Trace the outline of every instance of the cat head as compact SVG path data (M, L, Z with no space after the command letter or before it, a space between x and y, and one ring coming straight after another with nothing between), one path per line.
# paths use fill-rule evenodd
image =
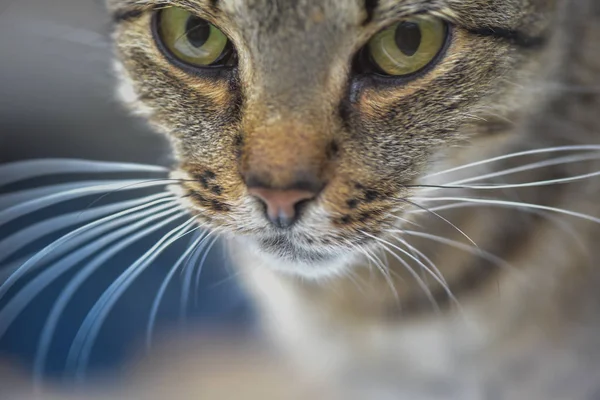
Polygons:
M172 172L187 205L207 227L244 239L266 257L293 271L304 275L332 273L354 255L356 246L369 246L412 205L403 199L414 193L417 180L431 169L448 148L467 140L475 147L479 137L517 133L545 96L532 94L524 87L551 78L557 66L560 33L556 1L540 0L108 0L116 22L115 39L122 82L121 97L170 138L179 163Z

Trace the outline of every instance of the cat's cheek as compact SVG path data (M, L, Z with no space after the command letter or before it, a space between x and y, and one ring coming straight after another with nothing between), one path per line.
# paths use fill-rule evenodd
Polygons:
M115 61L113 64L113 70L117 80L116 96L119 101L134 115L146 118L150 117L153 113L152 109L142 102L133 84L133 80L129 76L127 71L123 64L119 61Z

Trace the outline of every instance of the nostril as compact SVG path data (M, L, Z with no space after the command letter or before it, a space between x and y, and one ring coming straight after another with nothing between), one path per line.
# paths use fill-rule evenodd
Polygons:
M298 190L281 190L262 188L249 188L249 194L261 200L265 205L268 218L273 224L281 228L285 228L290 226L297 220L301 207L314 198L316 194L312 191Z

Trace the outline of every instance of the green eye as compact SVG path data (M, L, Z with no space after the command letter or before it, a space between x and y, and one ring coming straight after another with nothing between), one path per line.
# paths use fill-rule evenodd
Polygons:
M385 29L374 36L370 41L367 46L372 62L376 64L379 70L387 75L396 76L410 75L423 69L433 61L443 48L446 42L448 31L446 23L439 19L428 17L416 17L407 19Z
M230 60L233 51L228 39L219 29L205 20L177 7L170 7L161 11L158 17L158 36L163 46L178 59L194 66L206 66L227 65Z

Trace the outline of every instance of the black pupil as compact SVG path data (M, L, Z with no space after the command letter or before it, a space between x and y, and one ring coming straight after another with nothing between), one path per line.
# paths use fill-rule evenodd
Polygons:
M210 24L206 21L200 18L191 15L186 24L186 32L187 38L190 44L195 47L198 48L202 47L206 42L210 35Z
M395 34L395 40L396 44L401 51L407 56L413 56L418 50L421 44L422 36L420 28L417 23L409 22L403 22L398 25Z

